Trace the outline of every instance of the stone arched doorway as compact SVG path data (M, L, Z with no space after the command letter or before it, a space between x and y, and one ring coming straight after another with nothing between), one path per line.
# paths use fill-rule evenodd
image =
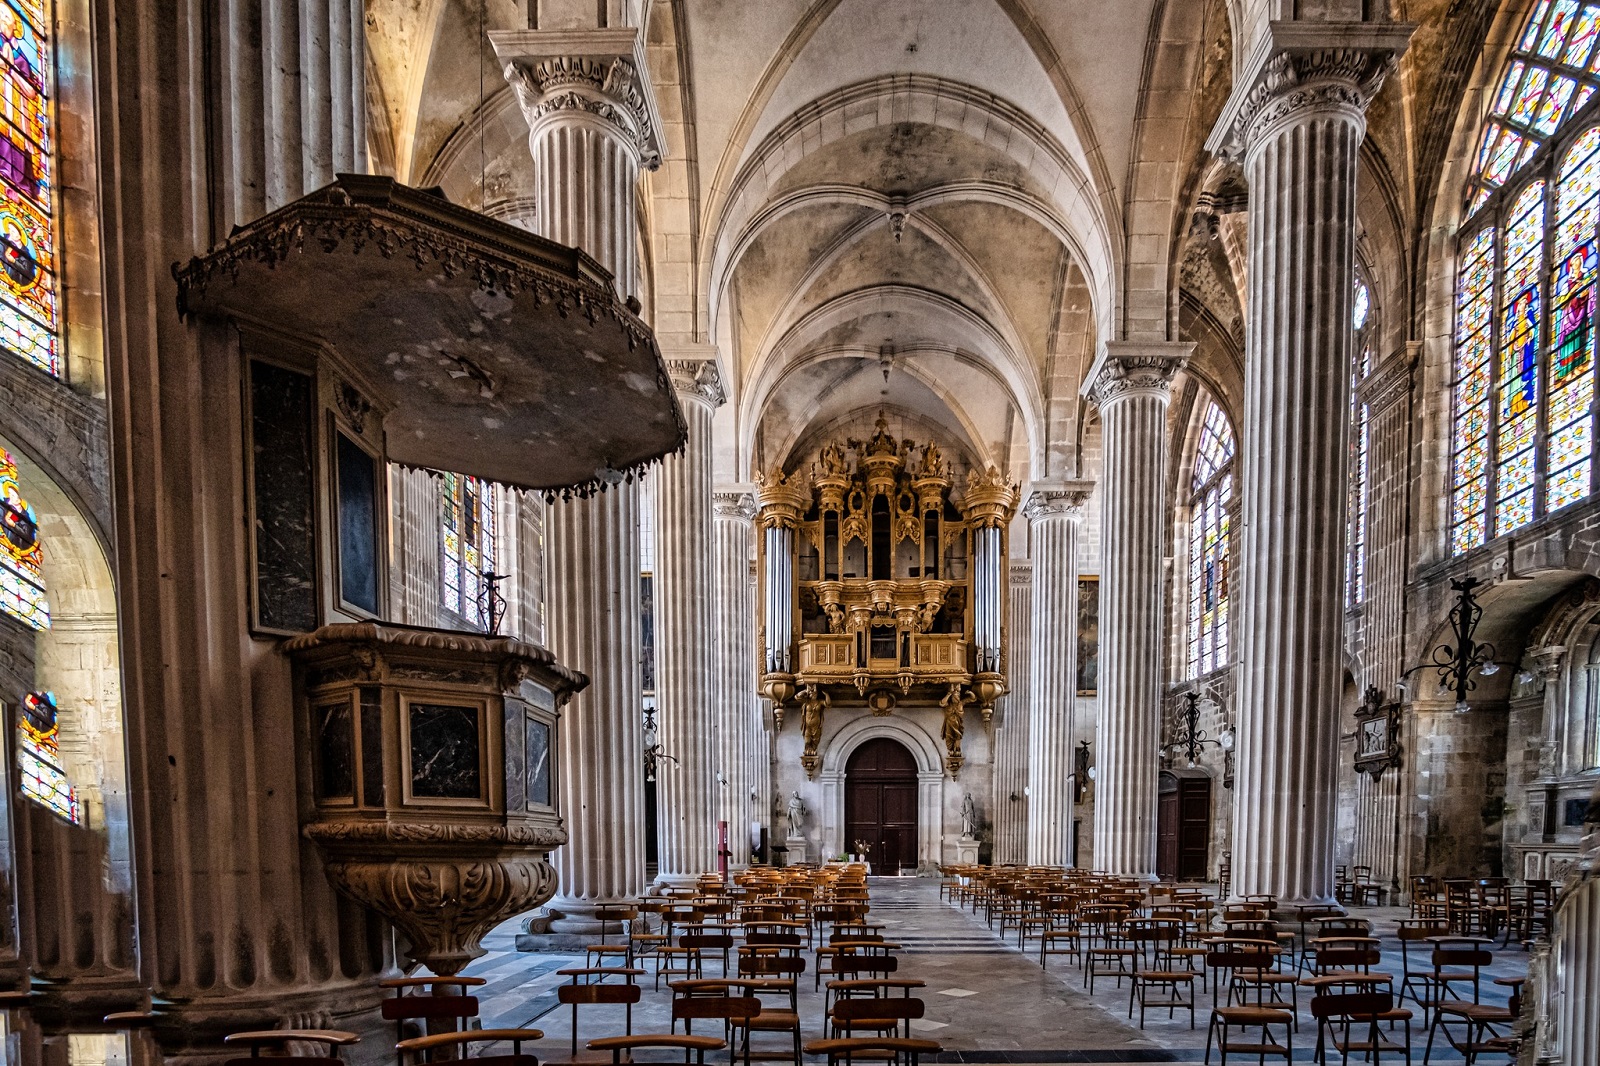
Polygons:
M845 838L847 851L855 851L857 840L868 846L867 856L877 874L896 874L903 868L915 869L918 863L918 771L912 752L894 739L878 736L863 743L852 752L845 771Z

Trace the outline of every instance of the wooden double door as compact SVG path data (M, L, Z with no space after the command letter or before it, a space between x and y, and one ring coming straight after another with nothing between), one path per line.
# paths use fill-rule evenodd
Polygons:
M851 754L846 766L844 847L847 852L855 852L855 841L862 841L871 848L866 857L877 874L894 874L902 867L916 868L918 833L917 804L918 781L915 760L904 746L889 738L875 738L864 743Z
M1209 836L1211 816L1211 778L1199 772L1182 775L1163 770L1159 778L1157 875L1164 880L1203 881L1207 879L1209 860Z

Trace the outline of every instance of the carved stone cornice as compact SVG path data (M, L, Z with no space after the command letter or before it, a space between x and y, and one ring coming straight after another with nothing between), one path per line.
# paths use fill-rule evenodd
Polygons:
M741 489L716 490L713 494L713 514L715 519L734 520L749 522L754 519L758 511L758 505L753 490Z
M1177 372L1186 365L1195 348L1194 341L1141 343L1129 342L1106 342L1084 380L1082 393L1100 407L1115 401L1136 396L1153 396L1165 402L1169 399L1171 383Z
M1093 481L1067 481L1052 483L1038 483L1033 486L1022 509L1026 518L1032 523L1054 518L1081 519L1085 507L1095 485Z
M1022 560L1010 560L1008 569L1010 585L1014 588L1028 586L1032 584L1033 566L1030 561Z
M1381 362L1361 383L1358 392L1358 399L1367 406L1371 414L1379 414L1403 399L1409 394L1413 370L1418 365L1422 344L1414 341L1405 344L1398 353Z
M1335 22L1304 20L1273 20L1243 67L1243 76L1236 79L1232 93L1207 142L1206 150L1226 158L1238 158L1282 124L1321 114L1344 113L1357 122L1364 122L1365 110L1404 51L1415 25L1385 22Z
M676 391L681 397L700 400L715 408L725 402L726 396L715 359L685 359L668 357L666 361L669 377Z
M633 29L564 31L519 30L490 32L490 38L534 136L545 126L559 122L566 115L578 114L595 118L612 126L620 137L634 148L640 166L650 171L659 168L664 151L662 124L648 77L639 34Z

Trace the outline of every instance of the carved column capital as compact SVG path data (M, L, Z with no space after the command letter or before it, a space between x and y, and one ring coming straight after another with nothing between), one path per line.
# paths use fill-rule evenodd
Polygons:
M647 72L641 40L636 29L543 31L539 30L492 31L489 35L507 80L515 92L534 136L544 127L575 117L610 125L621 140L634 148L640 166L650 171L659 168L665 148L661 120Z
M675 358L668 356L666 362L668 373L675 390L683 399L698 400L716 408L726 401L726 396L715 359Z
M1031 524L1054 518L1081 519L1084 509L1095 485L1093 481L1068 481L1052 483L1037 483L1031 490L1023 507L1023 512Z
M1333 22L1309 20L1273 20L1249 58L1206 145L1208 152L1228 158L1239 158L1285 123L1299 122L1318 115L1337 114L1364 125L1366 108L1404 52L1415 25L1386 22Z
M1195 348L1194 341L1141 343L1107 341L1085 378L1081 393L1102 408L1115 401L1135 396L1153 396L1165 402L1169 399L1171 383L1177 372L1186 365Z
M1009 563L1009 581L1012 588L1024 588L1031 585L1033 576L1033 566L1030 561L1013 559Z
M714 517L719 520L735 520L747 523L753 521L758 511L758 505L753 488L741 486L728 486L714 490L713 498L713 509Z

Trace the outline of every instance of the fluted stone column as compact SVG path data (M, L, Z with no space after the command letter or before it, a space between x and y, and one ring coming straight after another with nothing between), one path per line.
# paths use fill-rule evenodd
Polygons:
M625 483L588 500L552 504L547 515L547 635L561 661L587 673L592 683L566 707L559 730L561 811L568 831L568 842L551 856L561 887L547 909L561 915L550 927L553 932L597 932L600 926L585 916L597 907L637 897L645 888L640 585L638 485Z
M1136 344L1109 342L1086 379L1086 390L1100 409L1103 442L1102 567L1100 590L1100 664L1098 693L1094 853L1097 868L1120 875L1155 878L1163 634L1163 576L1167 418L1171 380L1194 348L1189 342Z
M758 727L754 599L750 581L753 550L753 521L757 508L754 492L745 486L728 486L716 490L713 503L715 566L714 686L712 691L716 742L716 766L724 781L717 787L717 819L729 823L730 867L743 867L750 863L750 823L766 801L752 802L751 791L759 785L758 763L767 760L766 746L754 743Z
M997 711L999 723L995 736L993 811L995 828L992 860L996 863L1021 863L1026 861L1027 819L1028 806L1025 791L1028 786L1031 648L1033 625L1032 564L1014 559L1009 564L1010 591L1008 608L1007 663L1008 693L1000 699Z
M668 353L668 370L689 430L683 453L667 458L655 479L655 590L658 723L663 750L677 759L658 772L659 879L665 883L692 884L699 875L716 867L715 697L713 627L714 548L712 530L712 415L725 398L714 358L681 357L681 353Z
M592 682L565 710L560 738L560 801L569 841L553 855L561 887L548 908L559 916L550 927L555 933L596 931L594 908L634 897L644 890L642 706L638 487L625 482L591 499L553 503L547 515L547 643L563 663L585 672ZM539 234L583 249L614 274L619 292L632 295L637 285L635 191L640 169L659 166L659 125L635 30L498 31L490 37L528 122L536 183L534 223Z
M1240 573L1235 589L1240 660L1233 877L1236 894L1272 893L1287 903L1333 900L1335 800L1347 511L1346 479L1358 150L1365 131L1364 110L1407 41L1411 26L1274 22L1256 66L1240 79L1208 147L1241 155L1250 189L1245 395L1242 441Z
M1093 482L1076 481L1035 485L1022 509L1030 524L1033 553L1033 620L1030 662L1027 778L1028 782L1026 862L1035 865L1065 866L1070 858L1073 806L1071 786L1073 717L1076 690L1078 535L1084 506L1093 488Z

